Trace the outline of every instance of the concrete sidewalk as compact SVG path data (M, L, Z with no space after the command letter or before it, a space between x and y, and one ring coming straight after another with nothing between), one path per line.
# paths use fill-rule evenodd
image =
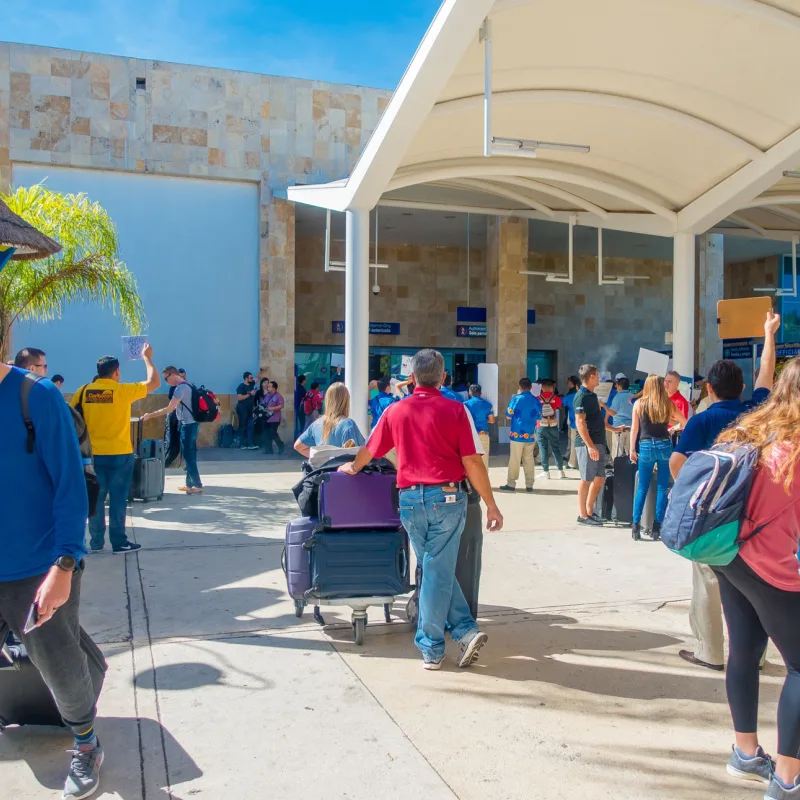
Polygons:
M107 752L100 797L134 800L209 798L316 800L321 797L375 800L415 797L474 800L606 798L648 800L760 797L759 790L727 778L724 769L732 740L722 675L691 667L676 656L688 637L689 565L656 543L632 543L628 529L582 529L574 524L576 480L539 482L534 493L499 497L507 528L485 538L480 617L490 639L474 669L457 670L452 647L446 667L438 673L423 672L399 598L392 625L382 624L382 608L372 609L364 647L353 645L348 609L328 610L323 631L309 615L297 620L280 565L285 522L298 514L290 489L298 475L295 461L227 455L224 461L202 461L205 495L188 497L177 492L180 476L171 472L164 502L132 507L133 537L146 547L135 556L95 555L89 558L82 603L83 623L106 652L110 665L97 728ZM0 736L0 797L35 799L59 797L70 737L58 729L11 729ZM761 682L763 744L774 751L776 701L784 670L773 652ZM505 481L500 461L491 471L495 486Z

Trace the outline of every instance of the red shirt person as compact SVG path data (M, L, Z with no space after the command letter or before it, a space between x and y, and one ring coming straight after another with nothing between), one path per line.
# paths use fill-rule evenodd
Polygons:
M671 371L667 375L664 380L667 393L672 403L683 416L688 419L689 415L689 401L680 393L679 388L681 378L679 373L675 371Z
M443 397L439 389L444 379L444 359L438 351L427 349L418 352L413 361L414 393L402 402L393 404L384 412L365 446L360 449L354 462L342 466L339 471L356 474L374 458L381 458L394 448L397 454L401 521L409 535L424 576L420 593L420 613L415 643L423 655L423 666L427 669L440 669L444 657L446 628L461 647L459 666L466 667L473 663L488 637L480 632L454 575L461 536L466 520L468 480L487 505L487 529L495 531L501 530L503 518L494 500L487 471L482 459L482 448L470 416L461 403Z

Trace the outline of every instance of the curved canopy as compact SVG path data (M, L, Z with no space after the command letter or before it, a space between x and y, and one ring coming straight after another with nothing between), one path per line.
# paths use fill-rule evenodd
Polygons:
M800 232L800 177L783 177L800 166L800 0L444 0L373 135L347 181L317 186L290 187L291 200L338 210L370 208L378 204L479 211L567 221L572 215L579 224L663 235L714 229L780 239ZM490 136L507 139L587 145L589 153L529 145L517 153L486 145L486 63L490 65ZM483 33L489 30L490 58Z

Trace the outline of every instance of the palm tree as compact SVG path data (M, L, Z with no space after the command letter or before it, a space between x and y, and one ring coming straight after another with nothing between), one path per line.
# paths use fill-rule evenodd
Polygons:
M63 248L61 252L38 260L11 260L0 273L0 358L8 360L12 326L19 320L45 321L60 318L66 305L76 302L89 302L112 308L129 332L136 333L142 329L145 318L136 280L125 264L119 260L119 246L116 227L105 209L98 203L90 201L85 194L67 195L52 192L40 184L28 188L20 187L10 194L0 194L0 198L10 209L43 233L59 242Z

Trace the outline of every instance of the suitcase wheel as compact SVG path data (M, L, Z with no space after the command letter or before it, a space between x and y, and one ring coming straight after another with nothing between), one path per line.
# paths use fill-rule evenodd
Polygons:
M158 502L163 500L163 495L164 494L160 495L156 498Z
M407 602L406 609L406 616L408 621L412 626L416 626L419 618L418 596L416 591Z
M306 605L306 601L302 600L294 600L294 607L295 615L298 619L303 616L304 610Z
M367 620L362 617L354 617L353 621L354 643L359 646L363 645Z

